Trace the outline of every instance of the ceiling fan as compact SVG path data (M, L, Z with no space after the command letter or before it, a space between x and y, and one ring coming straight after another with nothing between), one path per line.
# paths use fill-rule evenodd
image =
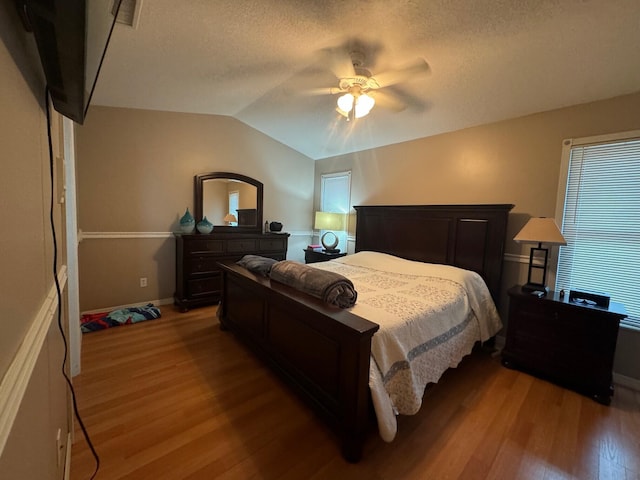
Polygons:
M340 94L337 100L337 112L349 120L366 116L376 104L396 111L402 111L409 105L390 90L381 90L391 86L430 72L429 66L424 59L419 59L399 69L384 72L373 75L365 66L365 56L360 49L351 49L337 48L324 50L328 60L329 68L339 80L337 86L314 89L309 93L316 94Z

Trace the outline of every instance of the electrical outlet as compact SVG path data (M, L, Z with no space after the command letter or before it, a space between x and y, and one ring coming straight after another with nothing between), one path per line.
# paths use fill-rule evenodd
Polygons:
M148 283L147 281L147 277L140 277L139 283L140 281L140 287L147 287Z

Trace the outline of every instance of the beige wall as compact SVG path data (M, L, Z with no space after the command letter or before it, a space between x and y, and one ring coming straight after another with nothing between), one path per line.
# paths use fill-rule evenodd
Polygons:
M234 172L255 178L264 184L264 220L280 220L291 234L288 258L303 259L302 250L310 240L314 166L312 160L230 117L99 107L91 107L85 124L77 130L77 169L79 228L84 232L128 232L144 236L145 232L167 232L178 231L179 220L188 206L193 214L194 175L214 171ZM81 311L92 310L173 297L175 285L175 245L173 237L163 238L85 238L79 245L80 291ZM139 277L148 277L149 287L139 287Z
M348 170L352 171L351 205L380 204L424 204L511 203L515 205L510 215L506 249L507 253L528 256L528 246L515 244L511 239L531 216L555 217L556 201L563 139L640 129L640 93L603 101L561 109L356 153L317 161L315 167L315 206L319 205L319 187L321 174ZM629 353L640 350L640 337L628 331L621 333L616 372L640 380L640 364ZM506 318L506 289L513 284L525 283L528 258L521 262L506 261L504 265L502 294L500 300L502 317Z
M0 9L0 142L2 146L2 174L0 178L0 223L3 233L0 237L1 272L0 289L0 407L0 438L7 442L0 442L0 478L32 480L62 479L62 466L57 465L56 433L61 430L63 447L66 443L69 421L66 388L61 371L63 354L61 337L52 314L39 314L42 308L50 304L47 297L53 286L53 252L49 218L49 200L50 188L46 117L44 111L44 83L32 35L26 34L11 2L1 2ZM55 204L54 217L61 245L59 267L64 260L64 237L61 205ZM55 152L59 153L59 115L53 114L53 139ZM42 333L34 337L26 334L40 327ZM62 172L61 161L55 161L55 169ZM63 311L62 322L68 322Z

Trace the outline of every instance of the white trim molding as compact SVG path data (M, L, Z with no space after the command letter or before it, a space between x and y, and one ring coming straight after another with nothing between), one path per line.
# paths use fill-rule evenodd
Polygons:
M613 375L613 380L614 384L617 384L629 388L638 392L640 392L640 380L622 375L614 372Z
M291 237L299 237L303 236L307 237L311 237L316 234L315 233L312 229L312 231L306 230L308 231L290 231L285 233L289 233Z
M515 254L505 253L503 258L505 262L506 261L528 264L529 262L529 257L525 255L521 255Z
M79 229L78 234L78 241L96 239L138 239L161 238L173 238L177 232L85 232ZM315 233L312 231L290 231L289 233L291 237L307 236L311 236Z
M32 322L25 336L0 385L0 456L3 451L14 423L43 344L57 311L59 305L56 287L53 284L38 313ZM67 266L62 266L58 274L58 280L61 291L64 291L67 279Z
M87 239L133 239L156 238L174 238L174 232L84 232L80 229L78 232L78 240L81 241Z

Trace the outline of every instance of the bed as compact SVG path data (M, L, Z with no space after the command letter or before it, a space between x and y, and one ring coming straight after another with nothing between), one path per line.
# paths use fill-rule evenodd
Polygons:
M234 264L222 264L223 294L218 314L222 327L232 331L260 356L336 430L341 439L343 456L352 463L361 459L363 443L372 418L377 418L379 431L383 439L390 441L395 435L395 414L412 414L420 407L424 385L436 381L445 369L456 365L477 341L487 340L499 330L501 324L494 309L499 293L507 218L512 205L492 205L390 206L357 206L356 255L313 266L353 276L354 285L360 289L358 302L351 309L340 309L290 287ZM450 321L433 328L431 341L414 340L415 324L405 336L405 345L391 345L381 309L372 308L371 280L362 281L364 269L373 270L374 280L387 295L403 295L402 290L413 290L413 297L441 296L459 314L455 316L435 305L428 308ZM406 323L406 314L400 310L392 324ZM413 301L406 297L407 303L392 301L389 305L402 306L401 310ZM440 358L434 367L425 350ZM419 365L418 381L414 383L414 363ZM410 260L410 271L401 265L402 259ZM470 286L482 283L479 293ZM486 317L486 323L476 321L478 316ZM434 278L445 278L440 281L437 287ZM388 392L395 385L397 393Z

